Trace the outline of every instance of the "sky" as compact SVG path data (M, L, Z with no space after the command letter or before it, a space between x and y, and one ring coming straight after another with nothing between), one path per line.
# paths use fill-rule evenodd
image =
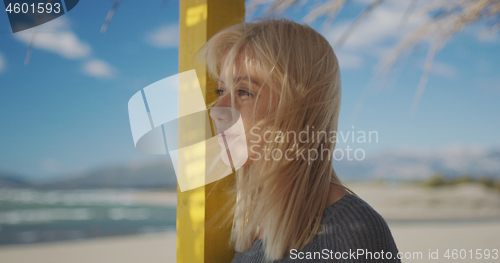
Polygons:
M128 116L127 104L132 95L152 83L178 73L179 7L177 1L143 1L123 0L105 33L99 31L114 1L83 0L67 14L40 26L30 63L24 64L33 29L12 33L6 12L0 11L0 172L36 181L43 181L83 172L97 167L144 162L167 157L141 154L134 147ZM437 55L424 93L416 109L412 112L412 105L422 72L428 45L425 41L417 46L414 52L393 69L397 74L381 85L372 85L379 75L374 70L378 64L408 32L430 19L429 15L411 17L402 30L399 25L408 1L389 0L384 3L362 22L342 47L334 49L339 61L342 79L342 103L339 126L339 132L377 131L379 140L361 144L340 142L337 147L363 148L368 156L391 151L415 151L432 153L437 150L456 149L471 153L468 149L491 149L500 147L499 129L500 93L500 37L498 33L485 36L481 34L482 24L470 25L451 39ZM349 24L367 4L367 0L356 0L347 5L329 27L323 25L323 18L309 24L333 45ZM310 2L301 7L290 9L281 16L304 24L303 17L314 7ZM246 16L247 21L267 15L261 7Z

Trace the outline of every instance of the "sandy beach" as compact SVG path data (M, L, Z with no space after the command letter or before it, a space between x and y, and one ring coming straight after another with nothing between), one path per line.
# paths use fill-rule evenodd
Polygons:
M388 185L347 184L350 188L379 212L387 220L400 252L409 258L401 260L405 262L499 262L491 257L494 249L500 250L500 194L478 185L466 185L449 188L434 189L412 186ZM0 262L17 263L57 263L104 262L108 263L149 262L175 262L176 244L175 232L169 233L114 237L51 243L0 246ZM141 200L160 202L175 203L175 194L148 193L143 196ZM490 252L490 259L485 259L485 248ZM475 259L478 250L483 259ZM449 260L444 256L449 249ZM452 259L455 254L458 259Z
M404 262L498 262L500 255L494 260L490 255L489 259L485 259L487 253L491 254L495 248L500 253L500 193L477 184L466 184L453 187L432 188L409 185L382 185L352 184L351 189L379 212L387 221L400 252L404 253ZM482 259L477 259L481 254Z
M176 262L176 235L174 231L171 233L134 236L116 237L109 237L87 240L82 240L52 243L6 246L0 247L0 262L5 263L80 263L118 262L122 263L143 262L157 263Z

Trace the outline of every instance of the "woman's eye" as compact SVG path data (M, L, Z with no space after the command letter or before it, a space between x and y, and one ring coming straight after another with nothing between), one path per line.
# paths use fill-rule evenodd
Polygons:
M253 95L248 91L243 89L239 89L238 91L237 89L237 96L241 98L244 97L249 97ZM215 94L219 97L222 97L226 93L225 89L222 89L220 88L215 90Z
M222 89L216 89L215 92L218 97L220 97L224 94L224 90Z
M251 93L245 90L238 90L238 96L240 97L251 96Z

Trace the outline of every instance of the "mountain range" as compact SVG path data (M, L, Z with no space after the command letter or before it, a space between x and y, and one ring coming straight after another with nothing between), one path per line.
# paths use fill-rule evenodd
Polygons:
M0 173L0 187L26 187L42 189L76 189L111 188L145 188L152 189L156 188L167 189L176 189L177 185L176 177L171 162L167 161L157 161L142 163L127 164L94 169L81 174L64 176L58 180L45 183L36 183L19 179L10 175Z
M352 159L334 160L334 167L341 181L369 181L374 180L413 181L426 180L437 174L451 178L466 176L474 178L486 177L500 179L500 148L490 148L467 146L457 146L440 149L424 150L413 148L407 148L376 154L368 152L363 160ZM69 175L59 180L48 183L36 183L22 180L11 174L0 173L0 187L26 187L46 189L126 188L152 188L175 189L177 185L176 178L171 162L167 160L161 161L152 161L141 163L132 163L95 169L76 175Z

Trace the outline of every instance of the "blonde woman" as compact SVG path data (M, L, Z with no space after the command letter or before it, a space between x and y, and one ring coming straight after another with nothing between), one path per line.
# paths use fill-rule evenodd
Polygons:
M243 153L230 153L234 163L243 160L243 167L237 171L236 186L237 202L233 209L234 215L231 239L237 253L232 262L265 262L269 261L286 262L372 262L381 260L385 262L398 262L396 245L384 219L364 201L342 185L334 170L333 153L341 100L341 80L338 62L333 50L325 38L308 26L283 19L266 19L251 23L243 23L232 26L218 33L207 42L199 52L211 76L218 81L216 108L233 108L240 112L245 131L235 132L225 125L233 123L231 115L214 109L211 114L221 135L220 144L226 153L224 146L245 138L246 144L241 147Z

